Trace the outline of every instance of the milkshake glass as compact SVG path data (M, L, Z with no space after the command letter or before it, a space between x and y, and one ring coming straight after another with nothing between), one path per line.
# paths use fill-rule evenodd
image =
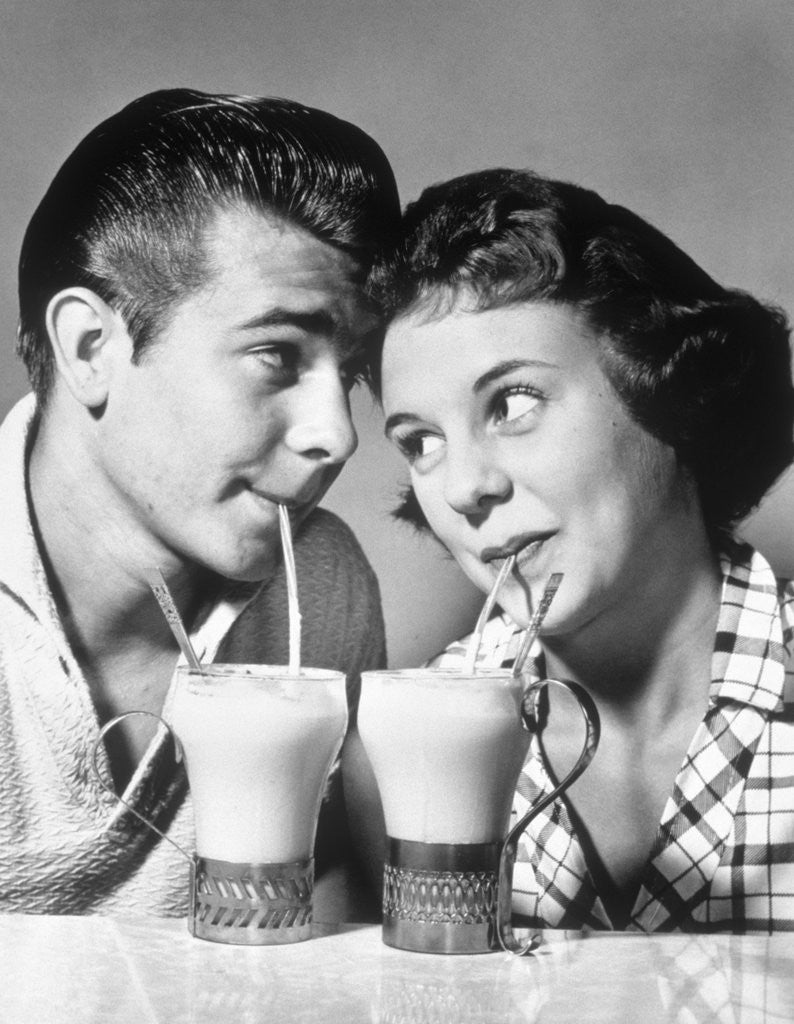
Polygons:
M486 952L498 947L496 919L499 858L509 822L513 795L531 738L522 721L523 680L514 678L508 669L484 669L468 675L450 668L363 672L358 727L379 787L386 823L387 839L383 896L383 940L388 945L425 952L454 953Z
M328 775L341 747L347 724L345 675L335 671L305 668L296 675L279 666L209 664L200 673L180 666L168 719L184 756L195 816L196 848L193 864L189 928L195 936L220 942L257 945L300 941L311 937L314 842L318 817Z

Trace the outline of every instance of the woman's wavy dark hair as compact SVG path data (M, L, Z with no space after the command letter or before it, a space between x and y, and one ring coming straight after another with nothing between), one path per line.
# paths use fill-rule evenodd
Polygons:
M607 203L595 192L523 171L496 169L466 175L429 188L405 211L400 242L373 267L368 288L389 320L426 307L431 314L462 294L479 310L537 301L565 303L584 313L600 340L602 363L611 383L635 420L660 441L671 446L696 480L705 524L715 540L729 533L753 509L794 456L794 404L788 322L783 312L741 291L721 287L667 237L628 209ZM421 528L428 525L411 490L395 514ZM376 391L380 390L379 357L372 370Z

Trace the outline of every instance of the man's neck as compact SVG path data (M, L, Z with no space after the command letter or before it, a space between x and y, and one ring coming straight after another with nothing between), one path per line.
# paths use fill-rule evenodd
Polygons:
M64 458L63 447L54 440L45 416L30 452L27 477L30 512L48 579L66 634L88 677L107 659L112 660L125 652L151 658L177 654L173 637L145 579L144 569L161 560L142 539L138 528L115 502L92 460L87 446L76 441ZM169 584L184 620L190 625L198 610L199 572L172 563L165 568Z

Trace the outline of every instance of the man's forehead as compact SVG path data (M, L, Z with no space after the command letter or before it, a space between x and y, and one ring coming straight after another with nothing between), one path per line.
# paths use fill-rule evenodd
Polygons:
M233 266L256 257L262 265L273 271L303 270L308 271L326 270L338 273L352 284L362 285L366 275L364 267L350 254L331 244L303 226L281 216L275 210L260 210L245 206L215 207L206 223L202 235L203 246L209 258L216 264Z
M275 288L314 289L332 292L349 301L363 302L366 267L350 254L332 245L305 228L276 215L273 211L264 212L247 208L233 207L214 211L203 232L202 239L209 279L217 283L224 279L242 278L247 274L269 284Z
M310 313L315 308L325 308L336 318L375 321L372 307L364 293L365 267L351 255L321 239L302 227L277 216L275 212L236 207L215 209L203 233L203 246L207 272L205 287L218 290L236 288L270 294L269 305Z

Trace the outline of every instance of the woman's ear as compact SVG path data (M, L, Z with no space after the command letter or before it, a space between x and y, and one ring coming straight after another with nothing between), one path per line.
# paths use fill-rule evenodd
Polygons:
M46 324L59 374L77 401L88 408L95 409L102 406L107 400L111 363L111 343L120 330L124 330L123 323L113 309L91 290L81 287L71 287L56 294L49 302L46 313Z

